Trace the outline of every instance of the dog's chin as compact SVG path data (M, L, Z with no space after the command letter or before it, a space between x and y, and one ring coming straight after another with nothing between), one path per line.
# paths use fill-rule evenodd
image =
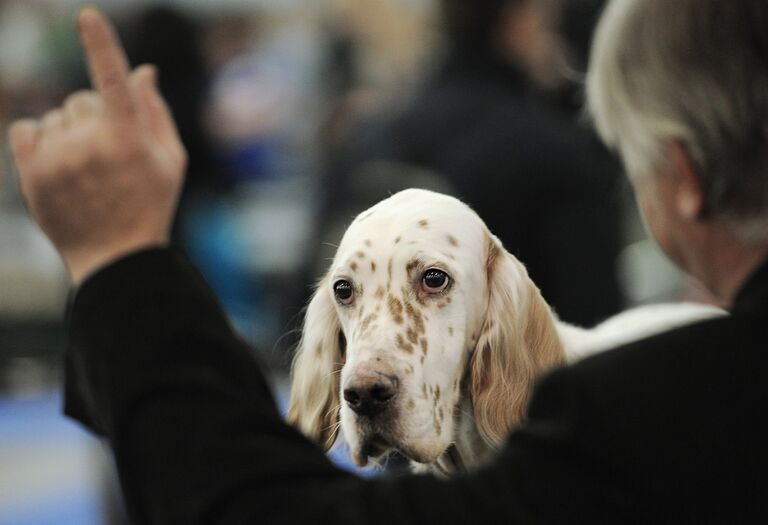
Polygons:
M357 450L352 450L352 456L355 463L358 467L365 467L370 459L378 459L394 449L390 441L383 436L378 434L371 434L361 441Z
M445 452L446 448L440 448L432 446L424 448L402 443L395 439L378 434L370 434L365 439L361 440L360 445L357 449L352 451L352 456L355 463L358 467L363 467L367 465L370 460L375 460L385 455L390 452L397 451L407 459L418 463L429 464L434 462Z
M433 463L445 452L446 448L442 448L430 447L422 449L422 448L403 446L399 446L398 451L409 460L418 463L425 464L429 464Z

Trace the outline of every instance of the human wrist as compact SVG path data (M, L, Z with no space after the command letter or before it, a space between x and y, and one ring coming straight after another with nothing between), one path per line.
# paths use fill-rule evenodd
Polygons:
M108 250L81 251L76 253L62 254L70 281L75 288L79 287L87 278L118 261L138 252L161 248L167 248L169 244L168 239L157 239L118 247Z

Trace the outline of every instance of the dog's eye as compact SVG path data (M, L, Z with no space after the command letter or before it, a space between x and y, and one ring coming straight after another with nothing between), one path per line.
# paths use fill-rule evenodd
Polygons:
M346 280L339 280L334 284L333 289L336 297L338 301L342 304L347 305L351 304L354 298L354 292L352 284Z
M422 281L422 287L425 292L433 294L442 292L448 286L450 279L448 275L444 271L436 269L430 269L425 272Z

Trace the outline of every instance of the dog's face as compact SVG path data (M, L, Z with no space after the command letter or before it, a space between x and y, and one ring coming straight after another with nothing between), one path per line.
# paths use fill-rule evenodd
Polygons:
M335 438L338 424L359 466L393 448L419 463L433 463L455 440L454 416L463 387L472 392L475 415L492 441L497 439L495 426L504 427L520 415L519 399L510 399L507 384L534 368L530 359L513 363L513 356L524 351L524 327L512 334L513 320L508 329L493 325L502 310L512 317L515 309L523 311L531 286L522 266L505 253L476 214L455 198L421 190L405 190L360 214L346 231L327 276L323 278L309 306L301 344L295 364L289 420L329 447ZM496 381L491 367L502 368L496 374L510 373L511 377ZM492 291L496 282L508 281L503 291ZM519 334L518 352L507 349ZM490 351L497 347L502 358Z
M437 206L421 195L418 206L405 197L401 205L378 206L359 216L348 229L339 247L327 280L319 291L332 297L346 343L341 372L341 428L356 461L362 465L392 446L417 462L430 463L450 445L453 434L453 415L468 354L477 337L486 300L485 263L489 252L483 225L471 210L457 201L447 208L444 202Z

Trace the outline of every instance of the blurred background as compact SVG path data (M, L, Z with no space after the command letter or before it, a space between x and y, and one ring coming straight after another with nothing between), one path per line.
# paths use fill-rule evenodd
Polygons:
M216 291L237 328L274 372L279 399L285 404L286 375L302 309L348 223L357 213L399 189L418 186L454 194L471 204L528 270L564 320L589 326L629 305L685 298L707 299L668 264L646 237L618 162L596 142L581 108L581 85L592 28L603 3L599 0L178 0L174 1L114 0L94 2L115 19L133 65L148 62L159 66L161 88L172 109L190 155L189 173L174 230L174 242L186 249ZM52 248L26 216L5 141L0 162L0 525L124 523L107 450L61 413L61 365L65 346L64 313L69 291L61 263ZM0 128L19 117L38 116L62 102L67 94L88 84L72 21L80 2L69 0L0 0ZM334 458L347 467L343 449Z

